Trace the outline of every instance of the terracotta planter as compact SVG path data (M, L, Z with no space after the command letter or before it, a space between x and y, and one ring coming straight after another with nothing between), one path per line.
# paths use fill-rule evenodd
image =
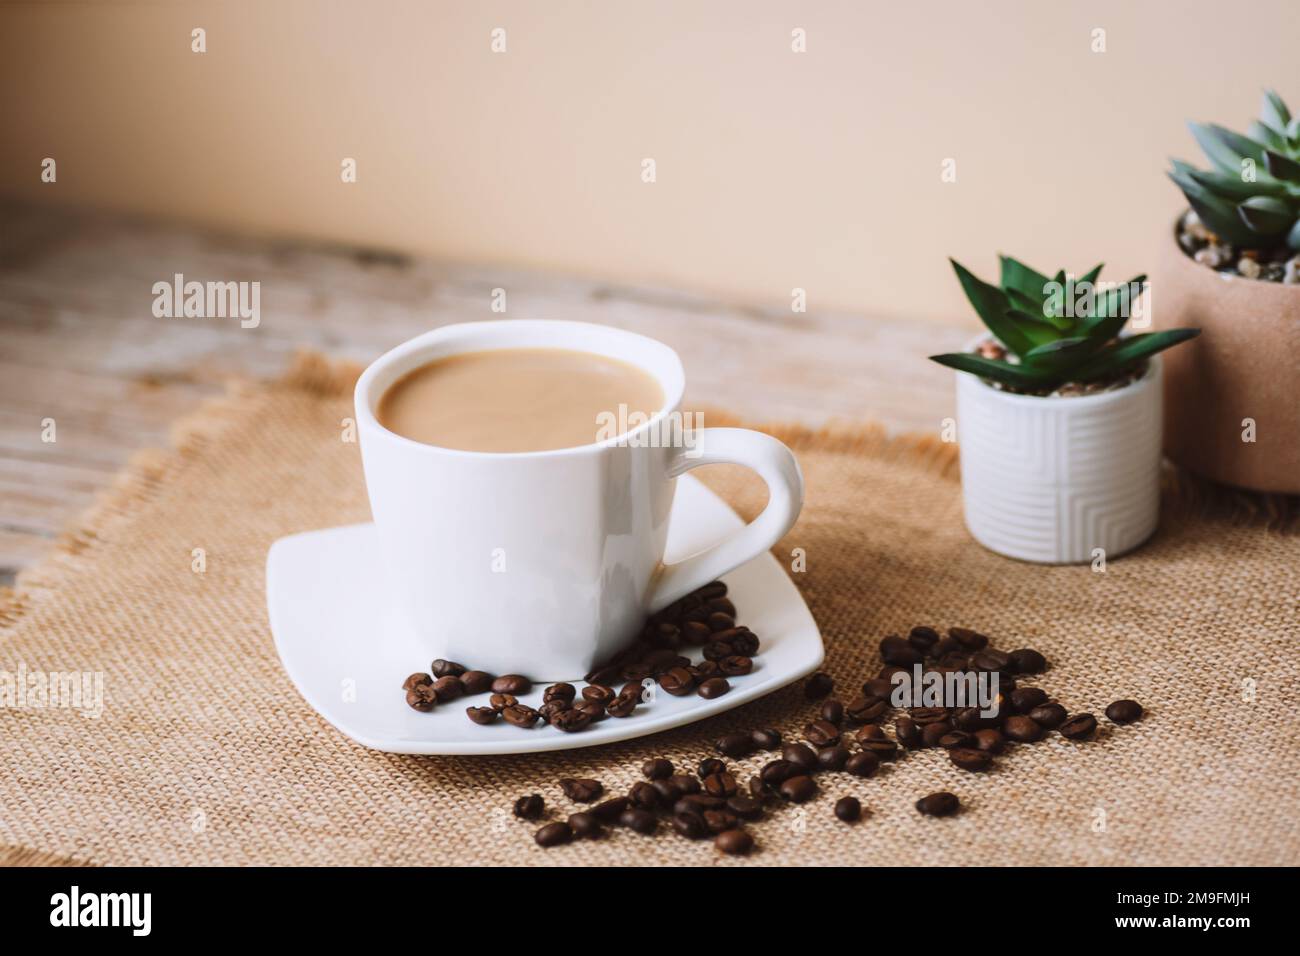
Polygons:
M1263 492L1300 493L1300 287L1222 275L1184 255L1173 235L1163 243L1151 285L1154 328L1192 327L1204 330L1199 337L1165 352L1164 449L1169 458L1191 472L1219 482ZM1242 441L1246 418L1255 422L1255 442Z

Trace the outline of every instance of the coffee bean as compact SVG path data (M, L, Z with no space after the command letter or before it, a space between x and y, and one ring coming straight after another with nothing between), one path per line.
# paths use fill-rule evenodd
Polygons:
M605 801L596 805L591 811L601 822L608 824L616 823L623 811L627 809L630 802L627 797L620 796Z
M936 630L927 626L918 626L912 628L908 636L909 643L919 651L926 653L939 643L940 635Z
M695 689L695 678L687 668L681 667L674 667L658 677L659 686L667 693L674 696L686 696Z
M722 807L702 810L701 814L708 829L715 834L738 827L740 823L739 817L724 806Z
M430 712L437 703L437 697L432 684L415 684L406 691L405 698L409 706L420 712Z
M979 709L974 707L960 708L954 712L950 721L956 730L970 733L982 727L988 722L987 718L983 717Z
M728 593L728 587L724 581L716 580L702 586L692 594L702 601L709 601L720 598L724 598Z
M543 701L548 702L554 700L560 700L566 703L572 703L577 693L575 688L572 684L566 683L557 683L547 687L543 692Z
M921 662L923 658L922 653L905 639L896 635L890 635L881 640L879 647L881 658L888 664L895 666L908 667Z
M721 670L716 662L707 660L690 666L687 669L697 684L714 677L721 677Z
M1128 724L1140 719L1143 714L1143 708L1138 702L1128 699L1112 702L1105 710L1105 716L1115 724Z
M763 729L751 731L751 738L756 748L769 751L777 748L781 743L782 738L780 733L773 729Z
M598 702L584 699L579 701L575 704L573 709L587 715L592 723L605 720L608 716L605 705Z
M582 689L582 695L583 699L606 705L612 701L616 696L614 690L609 686L594 684L589 684Z
M900 744L912 750L922 746L922 729L909 717L900 717L895 724L895 734Z
M1020 687L1010 692L1009 701L1012 708L1018 714L1028 714L1035 708L1047 703L1047 695L1045 691L1036 687Z
M702 793L684 796L675 802L672 809L674 813L683 812L693 812L702 813L707 810L724 808L726 804L726 799Z
M751 735L743 732L727 734L715 741L715 748L723 755L734 758L740 758L751 754L755 749L755 745Z
M714 758L706 758L699 763L697 771L700 780L712 774L722 772L728 769L726 765L723 761Z
M674 777L669 779L653 780L651 784L659 794L661 806L671 806L679 800L684 795L676 783Z
M497 677L492 683L491 690L496 693L519 696L529 693L532 687L531 681L524 676L511 674Z
M642 767L642 773L647 779L654 780L665 779L673 775L674 768L672 762L664 758L654 758L645 762Z
M776 786L793 776L799 775L803 769L787 759L778 759L767 763L759 770L759 778L765 785Z
M490 707L467 707L466 712L470 720L477 724L486 725L494 723L499 713Z
M1092 715L1084 713L1072 716L1060 726L1059 731L1063 737L1072 740L1084 740L1092 737L1097 728L1097 721Z
M947 708L939 707L920 707L909 709L908 716L919 726L923 727L935 723L948 721L949 715Z
M718 662L724 658L732 656L737 653L735 647L730 643L724 640L718 640L715 634L715 638L705 645L703 651L704 658L709 661Z
M753 669L753 658L741 655L733 655L723 658L718 662L720 670L724 675L731 677L748 675Z
M970 666L977 671L998 672L1010 669L1011 662L1009 655L993 648L986 648L973 655L970 660Z
M695 621L683 622L681 630L681 638L685 643L695 646L701 646L711 639L712 632L706 623Z
M719 677L715 677L707 680L700 684L697 690L698 695L703 698L711 700L719 697L730 691L730 684L725 678Z
M708 828L701 814L697 812L689 811L674 814L671 822L674 829L678 834L688 839L697 840L710 835Z
M1018 742L1033 742L1039 740L1042 735L1042 728L1038 723L1028 716L1015 715L1007 718L1003 725L1003 733L1008 739Z
M961 769L972 772L979 772L988 769L992 761L991 755L987 752L982 750L969 748L958 748L949 750L949 759L953 764Z
M959 730L954 730L940 738L938 742L939 746L946 750L953 750L963 748L973 747L975 743L974 737L970 734Z
M829 699L824 701L819 711L820 718L838 727L843 722L844 716L844 706L840 701L833 699Z
M850 796L839 798L834 806L834 814L840 820L847 823L857 822L861 815L861 804L857 798Z
M939 817L953 815L958 809L960 804L958 798L950 792L936 792L922 798L916 802L916 808L921 814Z
M794 803L805 803L816 795L817 788L816 784L810 776L800 775L789 778L781 783L779 787L779 792L783 798Z
M450 676L455 677L459 677L466 672L466 668L462 665L458 663L441 659L435 659L431 665L431 670L434 677L438 678Z
M515 816L527 820L535 820L540 818L544 811L544 802L542 797L537 794L518 797L514 804L513 811Z
M631 716L636 708L639 701L639 695L625 695L621 694L607 706L606 711L610 717L625 718Z
M816 771L818 764L816 753L809 747L803 744L787 744L783 749L782 753L784 760L795 766L804 773L811 773Z
M869 777L875 774L878 769L880 760L875 753L866 751L852 755L843 768L848 772L859 777Z
M1026 674L1035 674L1043 672L1047 666L1047 662L1044 656L1035 650L1025 648L1012 651L1010 655L1011 662L1017 673Z
M560 700L551 700L544 703L537 709L543 720L549 723L560 713L569 709L570 705L566 701Z
M494 694L489 698L489 703L491 707L499 712L504 710L507 707L516 705L518 702L514 696L505 694Z
M888 702L894 690L894 686L891 680L887 678L875 678L865 681L861 687L861 696L870 699L882 699Z
M731 615L721 612L714 612L709 615L705 622L713 632L725 631L734 628L735 622Z
M488 692L494 679L493 675L483 671L471 670L463 673L460 678L467 694L476 695Z
M433 688L439 703L444 703L453 701L465 695L465 687L459 677L453 676L445 676L434 681Z
M638 782L633 785L629 791L628 798L632 806L644 810L657 810L664 803L662 795L654 786L646 782Z
M657 827L657 820L654 814L646 810L634 807L625 810L619 817L619 824L643 835L649 835L654 833Z
M734 776L730 772L724 771L719 773L711 774L702 781L702 786L705 793L711 796L725 798L733 796L738 792L738 784Z
M575 802L584 803L590 802L600 797L603 792L603 785L598 781L588 778L562 778L559 782L560 788L567 797Z
M817 747L823 747L832 746L838 743L841 735L837 726L829 721L822 719L813 722L804 727L804 736L812 744Z
M1004 748L1004 740L1002 732L996 729L988 728L976 731L974 735L976 746L979 750L992 754L1000 753Z
M806 680L803 688L805 697L810 700L817 700L827 696L834 690L834 682L830 675L823 672L816 672Z
M557 712L551 716L549 721L550 725L566 733L575 733L587 729L593 721L592 715L588 711L577 708L570 708Z
M838 771L843 770L852 753L842 743L831 746L825 747L818 751L818 761L819 769L823 771Z
M952 725L946 720L925 724L921 729L922 747L935 747L942 738L953 730Z
M747 788L751 798L761 803L765 802L770 794L770 790L760 777L755 776L750 778Z
M418 685L431 685L434 679L430 674L421 672L411 674L403 683L402 686L403 691L408 691Z
M1066 719L1068 715L1064 707L1058 703L1047 703L1034 708L1028 713L1029 717L1042 727L1048 729L1053 729L1060 726Z
M727 800L727 809L742 820L752 821L761 819L763 815L763 809L760 802L752 798L738 794Z
M582 839L597 839L603 836L605 831L599 819L591 812L584 811L572 814L567 818L567 822L576 837Z
M681 795L687 795L699 793L701 789L701 785L700 780L691 775L683 773L679 773L673 775L669 780Z
M728 855L746 855L753 849L753 837L744 830L736 829L730 829L718 834L715 839L715 847L721 852Z
M714 598L710 599L706 602L708 607L715 612L719 612L727 615L733 618L737 617L737 610L733 602L724 596Z
M574 834L569 824L564 822L554 822L545 825L535 832L534 840L539 846L547 848L565 844L571 841Z
M898 748L895 742L886 738L867 738L859 741L859 745L863 753L870 753L876 756L878 760L883 762L896 760L898 756Z
M746 628L740 627L736 635L730 639L736 655L753 658L758 652L760 647L759 637Z
M857 730L855 737L859 742L869 740L887 739L886 735L882 728L878 724L872 723L867 723Z
M887 698L862 695L852 699L843 713L851 723L863 723L875 721L881 718L891 707Z
M964 649L972 651L979 650L987 646L989 639L985 636L969 628L957 627L951 627L948 631L948 636Z

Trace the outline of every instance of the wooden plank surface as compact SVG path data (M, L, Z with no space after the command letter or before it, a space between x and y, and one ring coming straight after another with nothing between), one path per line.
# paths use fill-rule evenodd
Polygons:
M755 421L880 421L893 431L935 430L952 411L952 374L924 360L925 355L955 348L972 335L973 325L946 326L846 313L793 313L785 302L761 309L668 289L589 280L482 265L419 260L380 251L221 235L174 224L141 222L119 217L0 203L0 585L41 556L61 529L91 503L136 449L167 445L169 424L221 389L230 376L270 377L281 373L300 347L364 362L421 331L451 322L498 318L570 319L615 325L656 337L678 350L687 369L689 404L723 408ZM235 318L155 318L152 286L179 273L198 281L258 281L261 285L261 325L245 330ZM506 315L491 312L493 289L506 292ZM42 442L42 420L56 421L57 442Z

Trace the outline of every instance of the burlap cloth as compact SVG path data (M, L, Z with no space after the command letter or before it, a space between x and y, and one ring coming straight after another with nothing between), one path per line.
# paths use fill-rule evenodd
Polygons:
M340 420L349 415L351 371L315 360L272 387L244 386L179 427L176 449L138 457L110 496L0 604L0 670L104 671L106 706L98 720L64 709L0 709L0 856L11 862L126 864L732 864L705 842L616 831L609 839L542 851L508 810L517 794L543 793L553 819L574 809L554 784L563 775L596 776L612 793L626 790L650 755L692 768L722 731L759 725L796 732L812 711L797 686L703 723L628 743L554 754L501 758L413 758L368 751L331 728L304 703L279 667L265 615L264 565L267 548L280 535L368 518L357 446L340 441ZM1051 741L1019 748L987 776L958 771L938 750L912 754L869 780L827 774L820 797L801 808L781 808L752 828L760 847L749 864L1300 864L1300 776L1295 698L1300 667L1300 537L1168 508L1154 541L1105 568L1032 566L997 557L973 543L963 527L953 448L924 440L886 439L876 430L822 432L776 429L797 451L807 479L807 506L777 555L804 548L807 572L794 575L827 639L827 667L846 691L877 670L876 641L918 623L970 625L994 636L1001 647L1039 647L1054 664L1039 682L1071 708L1099 712L1115 697L1135 697L1149 708L1146 719L1085 744ZM740 474L699 472L749 516L763 503L759 485ZM912 807L917 797L940 788L959 793L967 809L954 819L923 819ZM843 794L857 794L870 815L852 828L835 820L830 807ZM191 571L193 548L206 549L206 572ZM742 760L742 780L767 757Z

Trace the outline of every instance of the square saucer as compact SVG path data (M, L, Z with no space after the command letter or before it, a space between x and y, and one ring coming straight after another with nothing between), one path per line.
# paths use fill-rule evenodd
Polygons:
M523 730L501 721L483 727L468 720L465 707L486 704L488 695L472 696L421 714L406 705L400 685L408 674L428 667L433 654L390 610L374 526L367 523L302 533L279 539L269 549L267 563L268 614L276 648L286 672L309 705L341 732L366 747L392 753L442 755L518 754L587 747L645 736L715 715L770 693L811 673L821 664L825 654L818 627L794 584L771 553L763 554L724 577L742 622L750 625L762 642L751 674L732 679L730 692L713 700L657 694L627 718L609 718L573 734L545 725ZM670 563L708 547L737 530L743 523L725 502L689 475L678 480L669 527L666 555ZM543 688L538 686L520 702L539 707ZM701 659L697 648L689 656Z

